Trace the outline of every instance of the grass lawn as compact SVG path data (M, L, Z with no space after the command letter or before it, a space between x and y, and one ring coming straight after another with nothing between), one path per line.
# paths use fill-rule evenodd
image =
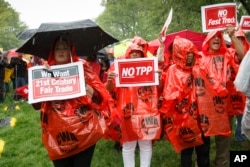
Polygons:
M11 99L7 97L4 104L0 104L0 120L4 118L16 118L15 126L10 126L8 125L0 127L0 167L51 167L53 166L50 160L48 159L46 151L43 146L41 142L40 122L39 119L40 114L39 111L35 111L27 102L14 103ZM97 143L92 164L93 167L123 167L122 156L121 151L117 151L114 147L114 142L105 140L101 140ZM152 162L152 167L180 167L180 159L179 154L175 153L170 143L163 139L154 143ZM214 144L212 137L211 150L211 163L214 157ZM238 150L240 149L239 145L238 145L233 142L232 147L233 150ZM139 155L137 150L136 155L136 166L139 166ZM4 146L1 154L1 144L4 140ZM10 107L6 110L5 110L7 106Z

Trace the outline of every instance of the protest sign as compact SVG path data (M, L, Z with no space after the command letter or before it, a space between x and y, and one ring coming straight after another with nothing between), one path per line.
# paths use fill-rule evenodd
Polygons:
M250 16L242 16L240 22L239 27L244 31L250 31Z
M202 21L202 28L203 32L207 32L217 30L224 30L226 26L230 24L231 25L235 27L237 26L237 12L236 3L224 3L220 4L216 4L212 5L204 6L201 7Z
M126 59L117 59L114 61L115 71L118 75L116 78L116 86L118 87L139 86L143 86L158 85L159 83L159 77L157 72L158 68L158 62L156 57L151 57L153 58L146 58Z
M86 92L84 78L83 67L82 62L73 63L62 65L51 66L50 69L47 69L43 66L36 66L29 68L28 73L29 78L28 97L28 103L34 103L43 101L58 100L62 100L69 99L81 96L86 95Z

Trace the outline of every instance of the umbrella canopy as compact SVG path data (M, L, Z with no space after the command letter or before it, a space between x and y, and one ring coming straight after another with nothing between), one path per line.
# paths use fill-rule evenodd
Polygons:
M187 39L193 42L194 45L196 45L197 49L200 51L202 47L202 44L205 38L206 38L206 34L186 29L187 30L184 30L173 33L167 35L165 40L164 42L165 48L165 52L174 40L176 36L179 36Z
M153 56L156 52L160 44L160 42L158 38L156 39L155 39L151 41L148 43L149 45L148 49L151 54L152 52Z
M32 37L37 31L37 29L29 29L25 30L21 32L17 35L17 38L22 40L26 40Z
M62 37L67 39L72 42L75 47L76 51L79 56L92 56L98 52L101 49L108 45L119 41L106 32L94 22L89 19L84 20L71 22L57 23L42 23L35 34L29 39L19 48L18 47L17 52L27 53L43 58L47 60L50 50L55 39L61 36Z

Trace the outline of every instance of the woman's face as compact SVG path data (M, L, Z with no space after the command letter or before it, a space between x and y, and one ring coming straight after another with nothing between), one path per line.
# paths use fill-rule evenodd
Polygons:
M65 41L63 40L59 40L56 44L55 46L54 53L56 64L63 64L70 63L70 48L69 44Z
M131 58L139 58L143 57L143 53L141 51L133 50L132 52L131 50L130 57Z
M195 61L194 54L195 53L189 52L187 54L187 59L186 66L193 66Z

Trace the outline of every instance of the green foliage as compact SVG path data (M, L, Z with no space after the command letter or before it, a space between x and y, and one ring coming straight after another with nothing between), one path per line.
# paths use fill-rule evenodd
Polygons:
M43 146L41 140L40 115L39 111L35 111L29 103L25 102L14 103L11 96L7 96L3 104L0 104L0 119L5 118L16 117L16 123L14 127L7 126L3 127L0 127L0 140L4 140L5 144L3 152L0 157L0 167L25 167L29 166L36 167L52 167L53 165L47 156L47 152ZM122 154L121 150L116 150L114 147L114 141L101 140L97 143L92 162L92 167L122 167L123 165ZM172 146L169 142L164 139L161 139L154 142L152 160L151 167L180 167L180 155L175 152ZM211 165L215 155L215 146L214 139L212 136L211 141L211 149L210 153ZM231 148L233 150L240 150L242 149L239 144L233 142ZM136 166L139 166L139 152L137 146L136 153ZM15 107L10 106L19 106L21 109L14 109ZM10 109L5 111L6 106L9 106Z
M4 1L5 0L0 0L0 48L2 48L5 50L7 50L18 47L22 44L21 43L23 42L16 38L16 35L22 31L28 27L24 24L26 23L21 22L19 18L19 14L11 7L9 3Z
M168 33L174 32L186 29L202 32L201 13L201 6L209 5L219 3L231 2L235 2L235 0L169 0L142 0L138 1L130 0L103 0L101 4L105 7L105 11L96 20L104 29L112 34L119 39L122 40L129 38L133 38L135 34L136 35L143 37L145 40L150 41L157 38L168 16L171 6L173 9L173 16L172 21L168 29ZM250 5L250 1L243 1L247 4L244 6L237 0L238 8L238 22L242 15L247 13L247 9Z

